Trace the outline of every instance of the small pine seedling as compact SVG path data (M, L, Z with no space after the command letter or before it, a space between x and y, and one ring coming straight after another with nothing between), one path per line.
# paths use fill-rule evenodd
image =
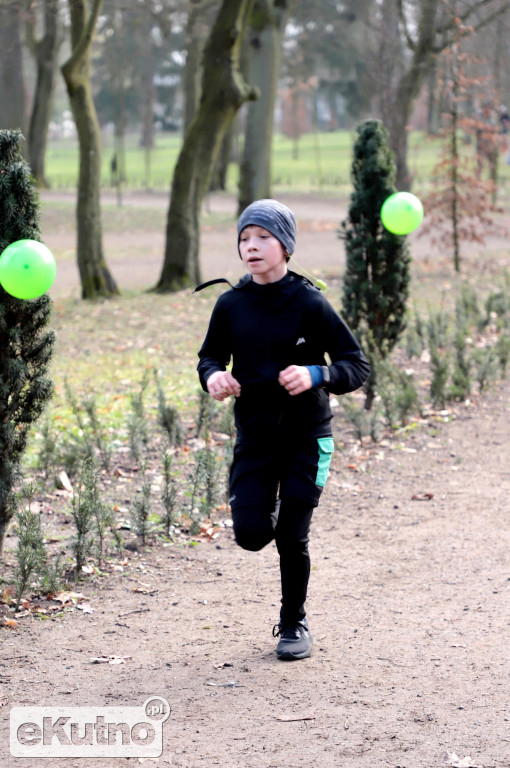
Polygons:
M446 348L449 343L448 331L449 329L449 317L444 311L438 311L438 312L430 314L426 326L429 345L431 347L442 349Z
M32 512L30 508L35 492L35 488L32 484L26 488L18 499L15 517L17 524L18 544L16 552L16 564L14 572L14 580L16 588L16 611L18 611L22 596L34 576L44 573L46 567L47 555L39 515Z
M159 378L155 372L157 390L158 404L159 424L163 429L167 436L170 445L177 446L182 444L184 436L182 425L178 410L174 407L167 404L165 394Z
M163 458L163 481L162 500L164 511L162 519L165 534L169 539L171 535L171 529L175 522L174 515L177 499L178 488L176 478L176 473L172 471L172 457L168 451L165 451Z
M92 458L94 454L93 445L89 432L89 429L82 416L81 409L76 396L73 391L67 379L64 379L64 389L67 401L77 422L84 445L85 450L83 452L85 457L89 457Z
M45 482L47 481L51 472L56 465L58 460L58 441L51 416L47 414L41 426L41 437L42 439L37 461L38 468L42 474Z
M501 333L496 343L495 348L496 352L498 356L501 373L503 378L505 378L507 373L507 369L508 363L510 359L510 337L509 335Z
M140 497L135 499L132 506L132 520L136 533L141 537L143 546L145 546L149 533L149 519L151 508L151 483L147 473L147 466L143 464L142 471L142 487L140 493Z
M131 411L128 421L129 441L131 454L137 463L140 463L144 452L147 448L149 441L149 430L146 417L144 401L146 390L148 386L150 373L146 370L140 385L139 391L131 395L130 399L131 403Z
M441 354L435 345L431 344L430 348L432 375L430 386L430 394L434 407L439 407L444 408L446 403L447 398L446 389L449 375L450 363L448 353Z
M96 400L93 394L83 400L83 407L89 419L90 427L94 442L100 457L102 467L105 471L109 471L111 463L111 448L102 426L98 418Z
M82 470L77 494L72 497L72 515L76 530L76 535L73 541L72 546L75 557L75 580L78 579L87 557L92 552L94 541L93 536L95 516L95 509L97 502L97 486L96 469L93 459L89 457L82 462Z
M342 405L345 418L354 428L356 438L361 441L363 437L367 437L370 433L369 412L363 407L358 406L355 400L352 396L346 395L342 398Z
M216 416L217 409L215 400L207 393L201 389L198 391L199 409L197 421L197 437L200 437L202 433L206 433L211 430Z
M479 350L476 356L478 366L476 372L476 379L478 383L480 393L486 390L491 383L497 378L498 368L498 357L496 351L493 347L488 347Z

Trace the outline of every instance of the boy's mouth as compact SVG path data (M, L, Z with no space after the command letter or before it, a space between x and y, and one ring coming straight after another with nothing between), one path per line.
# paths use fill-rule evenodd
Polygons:
M251 257L248 259L248 263L251 264L260 262L262 259L258 257Z

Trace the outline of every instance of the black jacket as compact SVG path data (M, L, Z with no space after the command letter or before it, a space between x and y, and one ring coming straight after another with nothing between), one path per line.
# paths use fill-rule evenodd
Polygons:
M241 384L241 394L235 401L235 416L238 439L271 441L277 436L297 436L320 437L330 435L332 414L329 403L329 392L339 395L358 389L368 377L369 365L351 331L316 287L306 278L289 271L282 280L264 285L256 284L248 274L233 288L220 296L213 311L205 340L199 352L198 372L203 389L207 392L206 381L213 372L225 369L233 358L232 374ZM291 365L326 365L325 352L330 357L330 384L325 388L315 388L293 397L277 382L280 371Z

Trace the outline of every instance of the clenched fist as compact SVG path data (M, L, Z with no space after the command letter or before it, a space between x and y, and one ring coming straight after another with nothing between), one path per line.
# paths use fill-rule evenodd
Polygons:
M306 366L301 366L291 365L279 373L279 383L288 391L290 395L297 395L307 390L312 388L312 381L311 374Z
M216 371L207 379L206 384L209 393L217 400L221 402L229 396L233 395L237 398L241 392L241 387L238 381L234 378L230 372L226 371Z

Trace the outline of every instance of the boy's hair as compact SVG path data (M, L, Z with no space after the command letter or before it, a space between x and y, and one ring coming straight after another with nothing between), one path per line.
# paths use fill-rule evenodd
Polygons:
M263 199L252 202L242 213L238 221L238 250L241 232L248 226L259 226L265 229L280 241L289 259L294 251L297 232L296 220L292 211L281 202L271 199Z

